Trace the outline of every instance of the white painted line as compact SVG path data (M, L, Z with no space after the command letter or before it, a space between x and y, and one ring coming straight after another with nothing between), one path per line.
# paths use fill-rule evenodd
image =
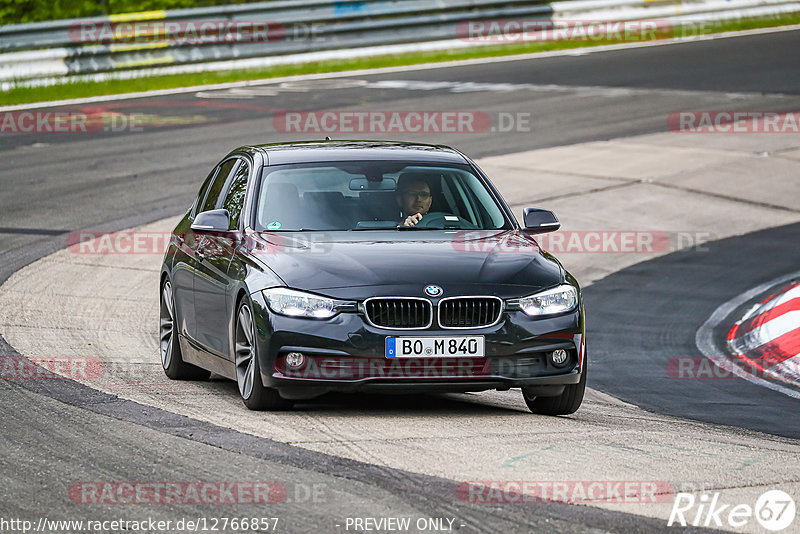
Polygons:
M754 304L743 316L736 324L741 325L757 316L762 316L768 313L778 305L782 305L795 299L800 298L800 284L787 291L773 298L769 301L763 304ZM766 331L756 329L742 334L737 335L731 342L731 346L739 353L744 353L764 343L759 341ZM797 307L800 309L800 302Z
M800 298L800 285L798 285L787 291L776 296L769 301L761 305L755 305L753 310L750 314L743 317L743 321L755 315L761 315L777 306L785 303L796 298Z
M776 379L785 381L788 378L796 381L800 381L800 359L796 356L784 361L772 367L765 369L765 374Z
M583 55L595 53L700 42L716 39L731 38L777 33L800 30L800 24L796 25L736 31L698 36L687 39L675 39L637 43L628 43L561 50L509 56L482 58L435 63L345 71L340 72L303 75L195 86L179 88L72 99L6 106L0 107L0 112L35 109L100 102L135 99L221 89L279 83L288 81L311 80L389 73L421 71L491 63L521 61L544 58Z
M742 353L745 354L777 339L782 336L800 328L800 310L793 310L781 315L766 322L755 329L737 338L733 342L736 349Z
M246 99L277 95L284 92L315 91L356 87L370 89L391 89L411 91L423 91L446 90L452 93L481 92L501 92L524 91L544 93L567 93L579 96L621 98L637 95L657 97L666 95L694 97L701 96L715 96L732 100L766 96L763 92L742 92L736 93L720 91L674 89L668 88L631 88L619 87L516 83L483 83L456 81L383 80L374 82L357 79L341 79L341 87L331 84L315 89L311 86L305 87L298 87L302 82L285 82L278 84L195 92L195 97L205 99ZM795 96L781 93L769 93L770 98L789 98Z
M796 399L800 399L800 391L795 390L751 375L735 365L724 365L730 361L730 357L719 349L714 342L713 332L716 327L737 308L766 290L779 284L788 282L800 276L800 270L791 274L774 279L749 290L720 305L697 331L695 338L696 345L703 355L724 371L732 372L741 378L755 384Z
M777 299L775 303L772 307L778 306L783 304L789 301L800 297L800 285L794 287L790 290L784 293Z

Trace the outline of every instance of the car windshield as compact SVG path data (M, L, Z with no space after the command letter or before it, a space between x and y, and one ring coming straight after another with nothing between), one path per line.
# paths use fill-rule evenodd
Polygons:
M352 161L270 166L264 168L258 198L256 225L257 231L413 230L436 229L469 229L492 230L511 227L497 203L479 178L465 165L420 164L379 161ZM401 226L408 216L418 214L423 217L413 226Z

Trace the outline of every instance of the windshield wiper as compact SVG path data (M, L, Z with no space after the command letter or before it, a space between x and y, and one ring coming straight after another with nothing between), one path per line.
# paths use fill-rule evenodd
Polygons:
M308 232L323 231L323 230L303 228L299 229L274 229L270 230L268 229L262 230L262 232L269 233L295 232Z
M383 226L379 227L372 227L352 228L347 231L360 231L383 230L413 231L432 230L441 230L443 229L432 227L400 226Z

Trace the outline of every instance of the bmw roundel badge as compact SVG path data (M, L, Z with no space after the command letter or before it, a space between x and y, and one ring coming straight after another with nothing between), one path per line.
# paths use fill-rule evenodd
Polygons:
M441 296L443 292L442 288L436 285L429 285L425 287L424 291L428 296L433 297L437 297Z

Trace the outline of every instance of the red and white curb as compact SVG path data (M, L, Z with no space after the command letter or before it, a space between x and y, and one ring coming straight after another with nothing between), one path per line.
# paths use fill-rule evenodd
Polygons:
M727 335L728 345L735 357L739 359L743 366L762 376L800 384L800 282L794 282L755 306L738 322L730 330Z

